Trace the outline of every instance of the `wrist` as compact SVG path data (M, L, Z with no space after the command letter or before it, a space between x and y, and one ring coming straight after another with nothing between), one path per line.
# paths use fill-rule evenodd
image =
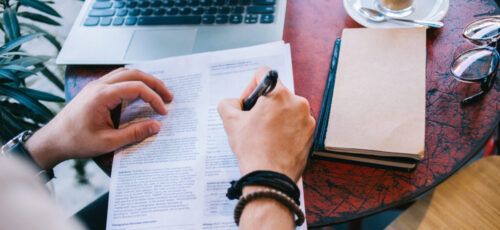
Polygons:
M33 159L41 168L46 170L52 168L56 165L64 160L59 158L60 154L57 154L55 146L51 141L52 137L45 132L44 127L38 131L34 133L32 137L27 140L24 146L28 151L31 155Z
M277 226L281 229L294 229L295 225L293 213L284 205L273 199L263 198L261 199L255 200L247 204L243 211L240 221L239 229L255 229L255 223L259 223L259 228L264 229L275 229ZM246 186L243 191L244 196L248 194L268 188L264 186Z

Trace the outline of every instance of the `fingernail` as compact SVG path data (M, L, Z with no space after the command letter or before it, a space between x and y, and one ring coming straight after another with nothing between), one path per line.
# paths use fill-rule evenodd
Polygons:
M151 126L150 124L149 130L148 130L151 135L156 134L160 131L161 126L160 126L159 122L154 122Z

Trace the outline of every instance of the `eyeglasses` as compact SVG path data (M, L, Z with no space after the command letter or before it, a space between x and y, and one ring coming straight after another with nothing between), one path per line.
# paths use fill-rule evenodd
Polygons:
M479 83L480 85L481 91L464 99L461 104L466 105L473 103L480 100L490 91L494 84L500 59L500 55L497 49L497 42L500 38L500 16L493 16L473 22L466 27L463 32L463 36L468 40L479 47L466 51L455 58L451 66L451 72L456 80L467 83Z

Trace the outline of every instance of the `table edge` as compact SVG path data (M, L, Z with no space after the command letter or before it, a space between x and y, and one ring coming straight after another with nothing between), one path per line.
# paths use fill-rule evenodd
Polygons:
M444 177L439 180L435 180L434 183L416 193L412 193L409 197L404 198L399 201L389 205L385 206L379 206L379 208L373 209L369 211L360 213L354 218L346 217L348 218L339 218L338 221L331 221L331 222L312 225L308 224L308 228L318 228L330 226L336 224L341 224L375 215L380 213L409 203L416 200L421 196L438 186L449 178L454 175L475 157L479 154L480 150L485 146L487 142L494 134L496 130L500 125L500 116L497 115L495 123L498 125L493 126L484 139L485 140L481 140L481 144L477 145L473 151L472 150L473 154L468 155L459 165L452 170Z

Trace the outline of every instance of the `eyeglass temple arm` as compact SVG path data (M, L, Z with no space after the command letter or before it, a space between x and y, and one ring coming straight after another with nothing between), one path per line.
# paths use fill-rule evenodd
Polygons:
M496 71L493 71L491 75L487 76L480 84L481 92L478 93L469 97L465 98L461 103L462 106L468 105L475 102L480 100L490 91L494 84L494 81L496 77Z
M486 93L485 91L482 91L478 93L469 97L465 98L461 103L462 107L463 106L469 105L478 101L482 99Z

